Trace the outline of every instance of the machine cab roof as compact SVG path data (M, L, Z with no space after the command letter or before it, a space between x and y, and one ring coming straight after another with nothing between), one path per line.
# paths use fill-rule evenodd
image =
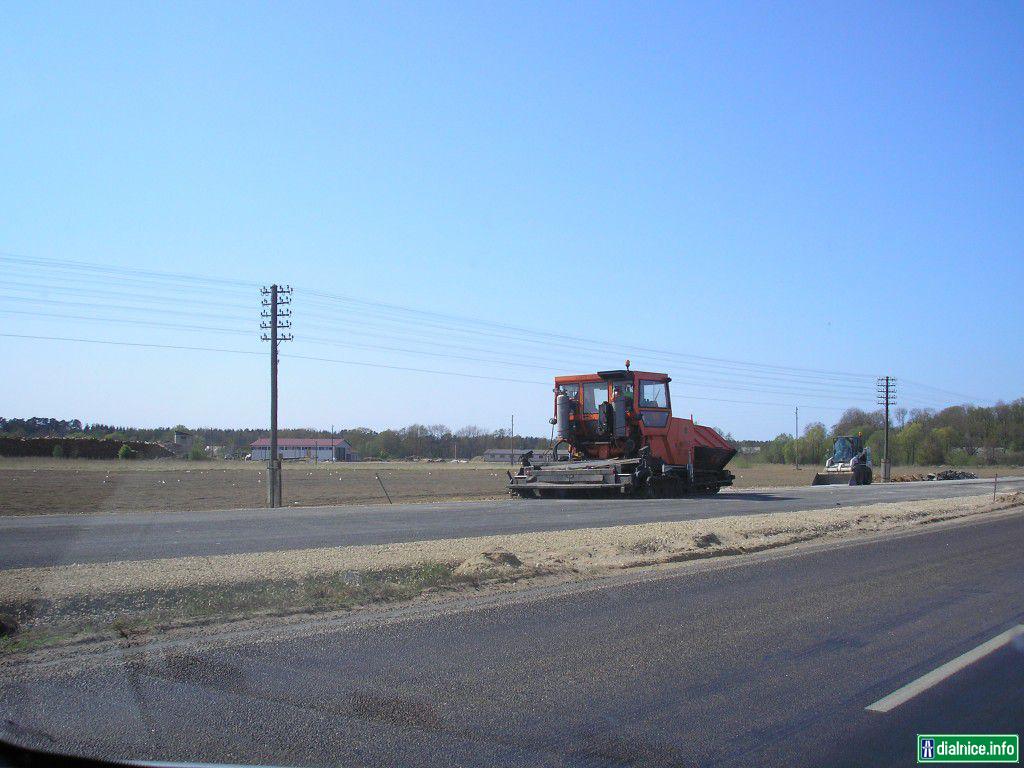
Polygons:
M621 395L631 401L629 411L640 416L644 412L661 412L659 417L653 413L642 418L652 426L664 426L671 411L669 388L670 377L664 373L637 371L622 369L575 375L559 376L555 378L555 396L563 392L580 405L583 420L596 418L601 405Z

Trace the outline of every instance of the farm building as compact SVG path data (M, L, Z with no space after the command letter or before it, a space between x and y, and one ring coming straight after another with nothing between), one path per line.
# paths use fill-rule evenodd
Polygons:
M278 450L280 458L288 460L306 459L320 461L358 461L358 456L349 443L342 438L278 438ZM270 438L260 438L251 444L251 460L270 460Z
M526 452L532 451L534 458L539 459L550 456L551 449L547 447L539 447L537 448L531 448L515 449L513 457L513 450L506 448L487 448L480 458L484 461L510 463L514 461L520 461ZM564 445L559 451L560 458L568 455Z
M161 445L174 456L179 458L183 457L191 451L195 439L193 435L187 431L175 430L173 434L173 442L169 443L162 443Z

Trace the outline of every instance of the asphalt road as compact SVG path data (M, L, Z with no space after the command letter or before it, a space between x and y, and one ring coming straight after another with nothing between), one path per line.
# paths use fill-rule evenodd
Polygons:
M591 499L587 500L521 500L381 506L347 506L195 512L125 513L90 515L0 516L0 569L197 555L203 556L320 547L385 543L582 528L800 510L854 504L975 495L992 488L991 480L902 483L861 487L829 486L771 490L724 492L719 496L664 500ZM1024 478L1000 479L999 489L1024 488Z
M1017 640L884 715L864 707L1024 620L1024 516L1018 515L847 545L686 565L670 572L634 574L600 586L575 586L537 596L307 634L209 649L176 647L90 671L0 681L0 730L24 743L127 758L306 765L471 766L913 765L916 733L1020 733L1024 724L1024 644Z

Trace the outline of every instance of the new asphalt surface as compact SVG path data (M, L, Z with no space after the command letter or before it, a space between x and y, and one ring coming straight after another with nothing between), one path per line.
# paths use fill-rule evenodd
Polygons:
M870 541L684 564L668 571L635 573L603 582L539 592L529 599L504 598L307 632L203 646L173 645L121 658L114 654L98 669L0 675L0 733L25 744L126 758L296 765L469 766L913 765L916 733L1020 733L1024 724L1024 643L1006 646L884 715L864 707L1024 620L1024 515L938 525Z
M976 495L992 489L992 480L880 484L859 487L829 486L749 491L726 491L717 496L659 500L590 499L586 500L502 500L483 502L231 510L207 512L120 513L88 515L0 516L0 569L197 555L201 556L521 533L812 509L843 505ZM1024 477L998 480L1001 491L1024 488Z

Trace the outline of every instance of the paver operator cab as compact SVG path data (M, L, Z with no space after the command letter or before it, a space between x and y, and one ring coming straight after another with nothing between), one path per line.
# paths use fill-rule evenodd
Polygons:
M737 452L715 430L673 415L669 386L671 379L667 374L631 371L627 360L625 369L555 377L553 419L558 439L552 450L535 459L536 451L525 455L517 473L510 476L509 493L526 497L578 495L599 492L614 492L644 497L666 497L697 493L715 493L735 479L725 466Z

